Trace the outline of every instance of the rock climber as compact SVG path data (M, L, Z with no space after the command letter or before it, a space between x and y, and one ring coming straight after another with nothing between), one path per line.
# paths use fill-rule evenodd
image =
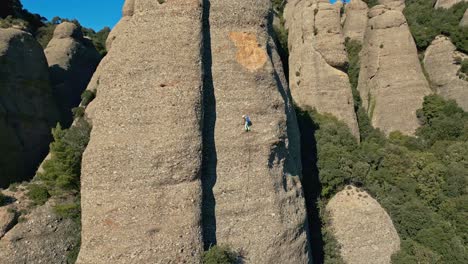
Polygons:
M246 132L250 131L251 130L250 126L251 128L252 124L250 117L248 115L244 115L242 116L244 123L244 128Z

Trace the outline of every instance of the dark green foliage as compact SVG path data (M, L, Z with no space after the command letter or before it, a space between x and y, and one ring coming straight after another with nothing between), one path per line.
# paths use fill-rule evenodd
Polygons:
M449 140L455 140L464 141L468 140L468 114L461 109L453 100L446 101L438 95L433 95L425 97L422 109L418 111L418 117L423 125L418 129L417 134L423 141L429 145L433 145L436 141Z
M419 50L425 50L437 35L442 34L449 36L456 47L463 52L468 52L468 28L459 26L459 23L468 5L468 3L461 2L448 9L438 8L440 9L433 9L434 1L424 0L406 0L406 6L404 12L417 46Z
M86 121L79 119L74 126L67 130L63 130L59 124L57 126L53 131L54 142L50 146L52 158L44 163L44 172L37 175L39 179L45 183L52 192L61 192L65 190L79 190L79 183L81 171L81 161L82 155L89 141L90 126Z
M82 98L81 104L84 108L85 107L93 100L94 100L95 96L96 96L95 92L89 90L85 90L81 95L81 100Z
M288 33L284 26L284 22L285 23L283 14L285 6L287 2L288 1L282 0L272 0L273 12L274 10L275 15L279 20L279 25L274 25L274 29L276 37L277 40L279 44L280 52L284 53L287 57L289 53L288 48Z
M63 218L67 218L72 219L76 221L80 221L80 215L81 217L80 211L80 207L79 198L76 202L72 203L59 204L55 206L54 207L54 212L59 216Z
M238 254L231 250L229 247L225 246L218 246L216 245L212 247L207 251L203 253L203 263L206 264L232 264L236 263L238 258Z
M36 205L41 205L45 203L49 199L50 195L47 188L44 185L40 184L30 184L32 185L28 185L28 190L27 194L28 198L32 200L32 202Z
M85 108L83 107L74 107L76 108L72 108L72 112L75 119L78 118L80 118L84 116L85 112Z
M460 72L465 74L468 75L468 59L464 59L460 64L461 64Z
M360 70L360 66L359 53L362 48L361 42L347 38L345 42L346 49L348 54L349 64L347 70L352 90L353 97L354 101L354 108L357 117L361 138L362 141L369 137L374 136L376 133L379 134L379 132L373 129L369 118L366 110L362 105L362 100L359 92L357 88L358 84Z
M322 189L322 198L331 197L345 185L351 184L362 186L378 200L390 215L402 241L402 250L392 258L394 264L418 263L468 263L468 257L466 249L467 240L468 196L466 189L468 176L468 152L467 131L468 124L467 113L462 111L453 101L446 101L438 96L427 96L418 116L425 122L418 132L419 138L405 136L397 132L391 133L389 140L376 134L365 139L359 145L352 141L353 137L345 125L332 117L310 112L312 119L316 122L314 136L317 143L317 163Z

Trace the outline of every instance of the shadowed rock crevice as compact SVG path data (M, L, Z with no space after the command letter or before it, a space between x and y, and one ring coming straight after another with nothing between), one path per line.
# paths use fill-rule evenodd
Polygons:
M211 41L209 16L210 10L210 0L203 0L202 27L202 48L201 52L202 58L203 90L203 133L202 176L202 190L203 194L202 207L202 221L204 249L207 250L217 243L216 236L216 223L215 208L216 202L213 192L213 188L216 183L217 175L216 176L217 156L214 134L216 119L216 100L214 92L214 87L212 75L212 60Z
M318 202L321 194L321 184L319 176L319 171L317 165L317 144L315 136L316 125L307 112L296 108L298 123L301 136L301 157L303 166L302 169L302 185L303 187L307 210L309 228L310 232L309 242L311 246L312 259L314 264L319 264L324 263L324 246L322 230L322 224Z

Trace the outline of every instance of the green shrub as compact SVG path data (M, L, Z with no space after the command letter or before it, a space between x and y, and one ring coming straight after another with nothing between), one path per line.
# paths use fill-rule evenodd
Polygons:
M370 8L374 6L379 4L378 0L363 0L368 6Z
M461 64L460 72L465 73L463 74L468 74L468 59L464 59L460 64Z
M83 120L78 120L76 125L67 130L63 130L59 124L53 130L54 141L51 145L52 158L46 161L43 166L44 172L37 174L38 178L44 182L50 190L61 192L69 190L79 190L80 185L81 163L82 155L89 141L89 134L91 129L88 123Z
M425 50L436 36L442 34L450 37L455 46L460 50L464 52L468 52L468 40L466 37L468 34L468 28L459 27L459 23L468 5L468 3L464 2L459 3L448 9L441 8L437 9L433 9L434 1L422 0L406 0L406 6L404 12L417 46L419 50Z
M83 107L74 107L76 108L72 108L72 112L75 119L83 117L85 114L85 108Z
M54 210L55 214L63 218L67 218L72 219L78 221L80 220L80 213L81 215L80 207L80 203L78 202L73 202L75 203L71 203L59 204L55 206L54 205Z
M232 264L236 263L238 258L238 254L237 254L228 247L226 246L218 246L216 245L212 247L207 251L203 253L203 263L206 264Z
M27 186L28 191L27 194L28 198L32 200L32 202L36 205L41 205L45 203L50 197L50 195L47 188L44 186L40 184L31 184Z
M85 107L93 100L95 99L95 92L88 90L86 90L82 93L81 98L82 99L81 104L84 108Z

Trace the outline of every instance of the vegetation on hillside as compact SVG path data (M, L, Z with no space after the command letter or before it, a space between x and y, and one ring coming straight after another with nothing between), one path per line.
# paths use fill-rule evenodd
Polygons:
M437 9L433 8L435 0L406 0L406 8L404 9L404 13L417 46L420 51L425 50L436 36L442 34L450 37L457 49L466 53L468 52L468 27L460 27L459 25L464 13L468 6L468 2L461 2L448 9L441 8Z
M37 14L33 14L24 8L19 0L6 0L4 4L7 11L4 11L0 17L0 28L7 28L12 26L16 26L24 29L30 32L37 40L44 49L53 37L53 33L57 25L65 21L74 23L81 28L84 36L89 38L100 54L104 57L107 52L105 44L107 38L110 32L110 27L105 27L97 32L90 28L82 27L78 20L55 17L50 21L43 17Z
M466 189L468 176L468 114L458 107L454 101L447 101L436 95L425 97L423 108L417 114L423 125L417 132L418 137L405 136L398 132L392 133L388 139L377 131L365 139L358 145L346 125L333 117L319 114L313 111L307 111L314 122L314 135L301 135L314 137L317 143L317 165L322 186L321 199L327 200L347 184L362 186L378 200L390 215L402 241L401 251L392 258L393 263L468 263L467 240L468 194Z

